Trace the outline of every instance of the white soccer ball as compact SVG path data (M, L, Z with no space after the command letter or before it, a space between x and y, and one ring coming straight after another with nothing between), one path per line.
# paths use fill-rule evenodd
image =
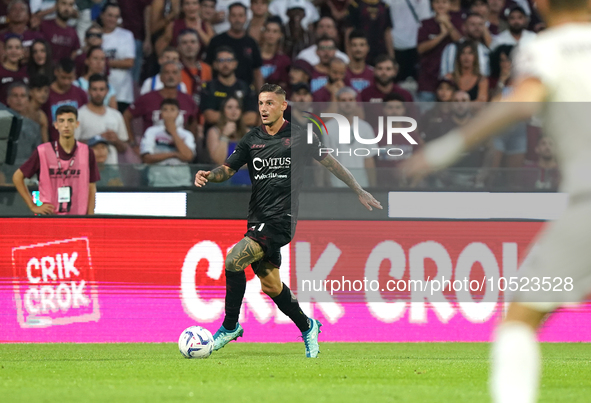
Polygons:
M206 358L210 356L213 350L214 342L212 334L206 329L199 326L191 326L182 332L179 338L178 344L180 353L186 358Z

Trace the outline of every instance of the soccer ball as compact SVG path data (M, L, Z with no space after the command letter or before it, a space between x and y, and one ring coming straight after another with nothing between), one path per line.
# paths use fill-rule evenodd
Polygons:
M191 326L182 332L179 338L178 344L180 353L186 358L206 358L210 356L213 350L214 342L212 334L206 329L199 326Z

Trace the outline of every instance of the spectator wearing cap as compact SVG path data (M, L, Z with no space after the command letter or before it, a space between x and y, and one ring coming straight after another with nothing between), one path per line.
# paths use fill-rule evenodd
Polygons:
M522 44L527 44L537 37L535 33L526 29L529 23L529 18L523 8L519 6L513 6L509 11L507 17L508 29L502 32L498 35L494 37L490 47L492 51L501 45L509 45L516 46Z
M261 69L264 83L276 84L286 89L290 78L288 77L291 61L290 57L281 52L281 44L284 37L282 29L281 21L279 17L270 17L264 25L264 30L261 43L261 54L263 62Z
M183 129L182 125L177 124L180 111L178 100L169 98L162 101L160 107L160 115L163 121L162 125L154 126L147 129L142 138L140 148L140 152L143 162L150 165L148 172L148 184L155 187L162 186L168 187L173 186L191 186L191 171L188 163L194 159L196 152L195 136L190 131Z
M365 32L371 45L367 60L369 64L374 65L377 55L386 54L394 58L394 51L393 40L391 35L392 23L389 6L382 0L359 0L352 2L349 6L348 27L345 35L347 47L347 53L349 53L348 44L348 38L350 34L355 28Z
M112 154L110 150L108 141L101 136L98 135L88 140L87 145L90 148L94 154L97 165L100 175L100 180L96 182L96 186L100 187L104 186L109 187L119 187L124 185L121 178L118 165L110 164L108 161Z
M128 148L129 137L125 123L122 115L117 109L104 105L109 89L107 78L99 74L93 74L89 79L88 88L89 102L78 110L80 124L75 133L75 139L85 142L99 135L109 143L109 155L105 163L110 164L118 164L118 154L124 153Z
M312 2L304 0L273 0L269 5L269 14L279 16L282 20L284 25L287 25L290 18L288 11L295 8L302 8L304 11L304 16L300 21L303 29L307 30L311 30L312 25L318 22L320 18L318 11Z
M49 135L50 141L56 141L60 135L54 126L56 110L61 106L68 105L77 109L89 102L85 91L73 85L75 78L75 65L73 60L68 58L63 58L59 63L55 71L55 81L50 85L50 89L48 99L42 109L48 117L49 125Z
M24 63L28 60L31 46L34 40L42 37L40 33L32 30L28 28L29 18L29 8L27 3L23 0L13 0L8 4L7 11L7 20L8 24L6 28L0 31L0 61L4 56L4 42L9 35L19 35L22 39L24 51Z
M136 53L135 46L135 41L132 33L125 29L117 26L121 13L118 5L114 3L106 3L102 10L101 17L103 25L103 49L107 57L110 70L109 79L109 83L115 90L117 94L118 110L123 113L134 100L134 92L132 70Z
M235 73L238 64L233 49L226 47L219 47L216 52L213 67L217 74L216 78L211 81L206 83L202 91L201 98L201 107L205 120L206 125L210 126L217 124L221 116L220 110L223 100L229 96L234 96L240 100L243 113L242 116L243 121L246 126L255 126L258 120L258 113L257 100L253 88L244 81L238 78Z
M187 93L192 96L194 101L197 105L201 105L201 91L205 82L211 81L212 77L212 70L210 66L204 62L200 61L198 56L200 52L200 44L197 33L193 29L188 29L180 33L178 40L178 50L180 54L180 60L183 67L181 72L182 82L187 87Z
M206 62L211 65L214 63L215 56L218 48L224 46L231 48L234 52L237 63L236 77L250 85L253 84L257 88L262 87L263 81L260 69L262 65L262 60L258 44L247 33L245 28L247 8L241 3L234 3L229 6L229 16L230 28L228 31L218 35L213 38L210 43L207 54Z
M178 43L178 38L180 34L188 29L194 30L197 33L200 47L200 56L205 52L211 40L215 35L213 28L209 23L200 17L200 7L199 0L184 0L181 5L183 18L176 19L173 23L168 25L163 35L157 40L155 48L158 55L167 46L177 47Z
M310 3L305 0L290 0L287 4L287 12L288 20L285 24L284 52L291 58L295 58L303 50L310 46L313 42L310 31L302 23L306 16L306 5ZM279 19L281 21L280 17L274 17Z
M64 58L69 58L74 59L77 51L80 47L80 42L76 30L68 25L68 20L74 16L74 0L56 0L56 18L42 21L40 25L39 30L45 40L49 42L52 48L53 58L54 61L59 61Z
M271 16L268 10L268 0L251 0L250 5L250 9L251 17L248 23L247 31L248 35L252 37L257 43L261 43L265 24L267 20Z
M441 58L440 73L440 77L444 77L453 72L458 48L460 44L466 41L473 41L477 46L477 51L481 75L486 76L490 76L490 50L485 43L485 20L480 14L470 13L466 18L463 25L463 30L464 36L457 42L448 44L444 49Z
M329 37L333 39L337 46L339 37L335 22L331 17L323 17L316 23L315 34L315 38ZM314 66L321 62L317 53L317 44L315 44L303 50L297 55L297 59L303 59L311 65ZM348 64L350 60L346 54L337 49L336 50L335 56L340 58Z
M5 56L4 60L0 65L0 102L6 103L7 90L9 85L18 81L28 83L28 76L26 66L21 67L20 63L24 55L24 52L20 36L13 35L8 37L5 43Z
M348 39L349 43L348 47L351 60L348 66L346 74L346 79L350 84L358 93L373 84L374 80L374 69L366 63L367 56L369 52L369 43L363 31L357 30L351 32Z
M303 82L298 82L291 86L291 93L289 98L290 102L290 107L288 108L290 112L288 120L293 122L303 127L306 127L309 121L303 113L311 110L313 99L309 85Z
M140 90L140 95L148 94L148 92L160 90L165 87L162 82L160 72L154 76L147 78L143 83ZM180 54L179 50L171 47L166 47L162 52L158 60L159 68L161 68L163 64L167 62L171 62L180 63ZM179 85L178 90L184 93L188 93L187 87L182 81Z
M42 143L41 126L35 121L29 118L30 105L29 96L29 89L26 84L19 82L14 82L8 87L7 94L7 106L18 113L23 116L23 121L20 134L18 139L18 143L16 160L21 163L28 159L37 147Z
M461 28L463 23L460 13L450 13L450 0L431 0L431 6L435 14L433 18L423 20L418 33L418 43L417 50L419 55L418 90L417 99L422 102L430 102L435 100L435 89L437 85L441 63L441 57L444 49L448 44L458 41L461 37Z
M395 51L396 59L400 66L400 70L398 76L398 81L403 81L410 77L417 79L417 67L418 62L417 43L418 32L421 25L421 21L431 17L431 9L428 1L422 0L390 0L390 13L393 26L391 33Z

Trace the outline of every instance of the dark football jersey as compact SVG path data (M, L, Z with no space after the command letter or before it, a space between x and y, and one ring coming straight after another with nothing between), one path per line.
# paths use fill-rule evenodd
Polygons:
M302 128L286 121L282 128L274 135L268 135L265 126L255 127L242 138L231 155L226 160L225 165L236 171L247 164L252 185L252 192L249 206L248 223L261 223L266 221L287 220L294 222L297 220L298 198L301 189L305 166L309 163L311 158L321 161L327 154L321 156L319 151L321 146L318 137L314 135L309 145L306 131Z

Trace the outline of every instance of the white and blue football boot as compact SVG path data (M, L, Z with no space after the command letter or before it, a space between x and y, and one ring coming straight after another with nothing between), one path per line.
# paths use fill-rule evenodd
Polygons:
M242 337L244 330L239 323L234 330L230 330L226 329L223 325L218 329L214 335L214 346L213 350L216 351L222 348L227 344L232 341L236 340L238 337Z
M302 333L302 337L305 343L306 357L311 358L316 358L319 352L318 336L321 332L320 328L322 325L318 320L310 318L310 329Z

